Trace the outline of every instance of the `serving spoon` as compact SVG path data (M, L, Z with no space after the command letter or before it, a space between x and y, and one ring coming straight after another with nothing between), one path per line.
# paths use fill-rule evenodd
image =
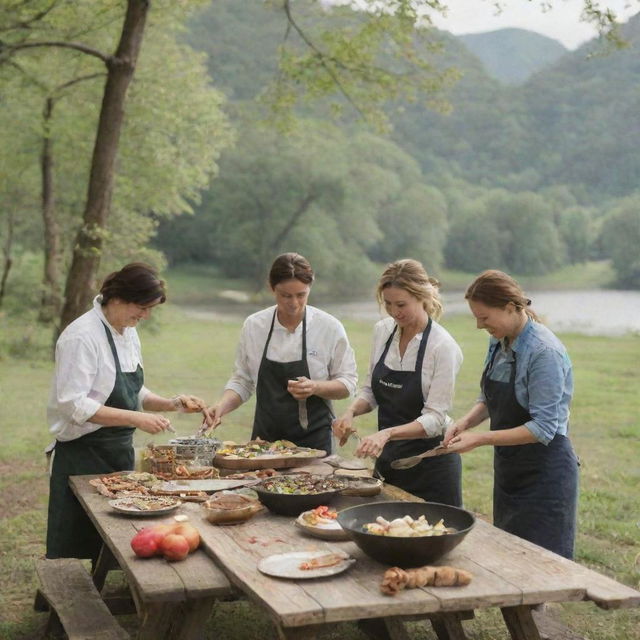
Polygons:
M446 454L447 447L441 444L418 455L408 457L394 460L390 464L391 467L396 470L404 470L412 468L421 462L425 458Z

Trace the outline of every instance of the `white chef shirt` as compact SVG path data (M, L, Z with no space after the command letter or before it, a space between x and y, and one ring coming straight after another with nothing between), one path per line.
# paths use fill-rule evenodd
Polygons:
M441 435L451 420L446 413L452 408L456 377L463 360L461 349L451 335L437 322L433 321L427 343L422 366L421 384L424 403L420 417L416 415L416 420L422 424L427 438ZM386 343L395 325L393 318L388 317L376 323L374 329L369 371L362 387L357 397L364 399L373 409L378 406L371 387L371 378L373 369L381 357ZM399 351L400 330L394 335L385 359L384 364L392 370L401 371L414 371L419 347L423 332L418 333L410 340L402 358Z
M142 361L140 341L135 327L126 327L121 335L110 325L104 316L100 302L102 296L97 296L93 302L93 308L72 322L61 334L56 344L55 367L47 410L47 418L50 432L60 441L69 441L95 431L103 426L87 421L104 405L114 388L116 373L115 363L103 324L103 321L112 333L122 372L134 372ZM149 390L143 386L138 395L138 404L140 409Z
M310 379L321 380L338 380L343 383L351 396L355 393L357 385L357 370L354 353L350 345L343 325L333 316L317 308L306 305L306 335L307 357ZM245 403L254 392L264 348L276 307L275 305L251 315L244 322L237 350L234 371L225 388L235 391ZM276 315L273 331L266 355L268 359L278 362L288 362L300 360L302 353L302 321L292 333L280 323Z

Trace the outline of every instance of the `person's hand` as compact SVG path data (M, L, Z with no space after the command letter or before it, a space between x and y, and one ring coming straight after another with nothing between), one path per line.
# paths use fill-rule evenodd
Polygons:
M378 458L384 447L390 438L391 434L389 429L383 429L362 439L360 444L354 455L358 457L367 457Z
M206 411L207 407L205 401L196 396L184 394L180 394L172 398L173 405L178 412L187 413L196 413Z
M222 406L218 404L205 409L204 414L205 418L199 431L199 435L206 435L218 427L222 422Z
M452 438L464 432L465 430L459 421L451 423L447 428L445 432L443 440L442 445L448 446Z
M167 418L160 414L156 414L140 412L133 412L134 414L132 421L133 426L151 434L156 434L172 430L171 423Z
M344 446L352 433L356 433L356 430L353 426L353 415L350 413L344 413L341 417L334 419L331 426L334 436L338 439L340 448Z
M479 446L486 444L484 433L476 433L472 431L460 431L460 432L451 437L447 445L447 453L465 453ZM455 423L452 427L455 427Z
M183 413L203 413L203 419L202 428L209 429L214 428L214 419L204 400L196 396L184 394L180 394L171 399L176 410L177 411Z
M303 400L313 395L314 395L316 386L314 381L304 376L301 376L296 379L288 380L287 387L287 391L297 400Z

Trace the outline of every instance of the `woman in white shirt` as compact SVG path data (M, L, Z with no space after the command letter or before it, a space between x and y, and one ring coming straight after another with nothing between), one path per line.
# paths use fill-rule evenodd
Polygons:
M407 470L395 470L389 465L392 460L417 455L440 444L446 427L451 421L447 414L452 405L456 377L462 362L461 350L450 334L436 321L442 313L437 281L429 277L420 262L409 258L390 263L382 275L377 288L377 299L390 315L375 325L368 377L358 396L349 408L334 424L334 432L343 444L353 431L353 418L378 409L378 432L362 439L355 455L376 457L376 470L389 482L426 500L462 506L460 455L448 455L424 459L416 466Z
M68 486L69 475L100 474L134 469L133 431L137 428L151 434L161 433L170 428L170 421L163 416L148 411L166 411L203 412L208 421L205 402L193 396L179 395L170 399L155 394L145 387L140 342L135 328L139 321L149 317L153 308L165 301L164 284L150 266L133 262L106 278L91 310L79 317L62 332L56 344L55 369L47 412L50 429L56 439L53 445L54 454L51 472L46 554L48 558L71 557L96 559L101 546L100 536Z
M237 351L234 371L218 403L210 408L216 427L223 416L237 408L256 391L256 405L252 435L268 441L287 439L298 445L331 451L331 424L334 417L331 401L353 395L357 382L357 372L354 354L342 324L331 315L307 304L315 274L308 261L297 253L285 253L276 258L270 269L268 281L276 301L275 305L251 315L244 322Z

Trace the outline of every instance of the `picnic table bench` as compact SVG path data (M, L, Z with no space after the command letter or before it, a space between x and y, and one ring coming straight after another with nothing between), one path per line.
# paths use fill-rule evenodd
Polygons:
M472 583L464 587L426 587L402 591L393 597L383 595L378 588L387 567L366 556L353 542L329 542L309 537L293 525L294 518L275 515L265 510L240 526L213 526L204 519L199 504L185 503L179 508L201 532L202 547L180 563L169 563L159 559L144 560L135 557L129 543L136 530L150 523L150 519L117 515L87 481L93 476L77 476L70 479L71 486L98 529L113 558L128 578L140 620L139 639L197 638L216 600L244 595L271 614L280 638L312 639L325 628L338 622L380 619L392 640L406 640L405 620L427 619L440 640L462 640L466 637L461 620L472 616L476 609L499 607L512 640L541 640L531 607L544 603L588 600L605 609L640 606L640 592L505 532L480 519L464 541L437 564L447 564L473 573ZM307 580L285 580L261 574L256 566L263 557L292 550L325 549L343 550L358 561L346 572L327 578ZM394 487L387 486L376 498L341 497L331 505L338 508L359 503L386 500L420 500Z

